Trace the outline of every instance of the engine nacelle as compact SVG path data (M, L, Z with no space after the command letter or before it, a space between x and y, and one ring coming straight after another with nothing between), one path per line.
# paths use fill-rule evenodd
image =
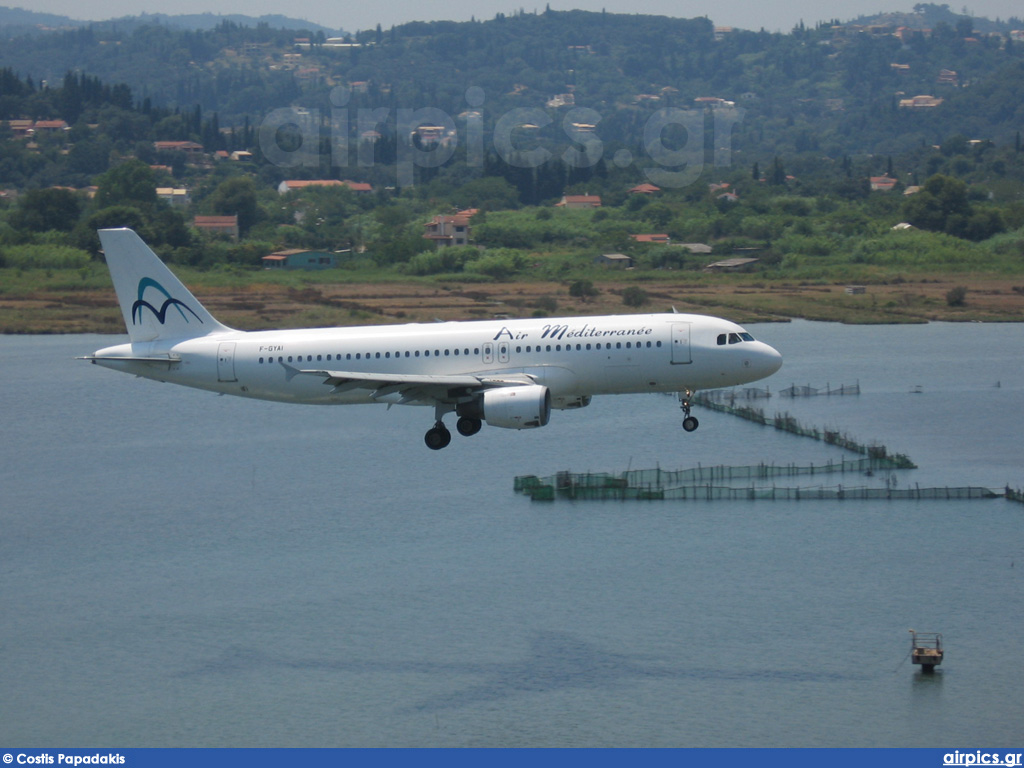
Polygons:
M514 429L525 429L545 426L549 421L551 406L551 396L548 388L541 385L524 385L503 387L485 390L481 395L482 417L489 426Z

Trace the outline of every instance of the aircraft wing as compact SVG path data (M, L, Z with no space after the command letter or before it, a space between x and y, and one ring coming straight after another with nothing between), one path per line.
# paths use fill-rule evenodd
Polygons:
M456 374L406 374L340 371L317 369L292 369L295 373L322 377L325 384L332 386L335 394L356 389L373 389L371 397L378 398L397 393L401 394L401 403L427 400L442 401L451 401L484 389L535 384L535 379L527 374L513 373L498 375Z

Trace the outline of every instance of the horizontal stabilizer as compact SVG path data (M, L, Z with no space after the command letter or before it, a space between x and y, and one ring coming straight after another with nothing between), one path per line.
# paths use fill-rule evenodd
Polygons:
M152 363L173 364L181 362L180 357L167 355L161 356L145 356L90 355L77 358L94 362L137 362Z

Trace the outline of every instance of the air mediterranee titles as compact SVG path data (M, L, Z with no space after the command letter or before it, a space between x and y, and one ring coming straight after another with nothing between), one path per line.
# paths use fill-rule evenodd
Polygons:
M559 340L577 338L587 338L622 337L626 336L635 337L647 336L654 333L654 329L650 327L607 329L601 329L585 323L581 326L576 328L569 325L548 324L543 326L540 338ZM530 332L514 333L505 326L495 336L492 340L497 341L505 338L509 340L524 340L530 337Z

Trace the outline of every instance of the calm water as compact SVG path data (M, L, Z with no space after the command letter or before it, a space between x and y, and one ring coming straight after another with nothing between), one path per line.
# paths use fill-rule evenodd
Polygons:
M1024 612L1024 507L1006 502L609 502L538 504L511 492L515 474L841 459L839 450L702 410L700 431L684 434L675 400L664 396L604 397L582 412L555 412L548 428L520 433L490 428L435 454L421 444L433 413L424 408L324 408L243 401L136 379L73 360L121 337L0 337L0 616L0 743L59 746L1017 746L1024 738L1024 669L1019 661ZM770 388L861 382L860 397L772 399L766 407L909 454L922 468L898 476L898 484L1024 486L1024 327L1017 325L842 326L797 322L751 328L787 358ZM947 653L940 673L924 677L906 659L910 628L943 632Z

